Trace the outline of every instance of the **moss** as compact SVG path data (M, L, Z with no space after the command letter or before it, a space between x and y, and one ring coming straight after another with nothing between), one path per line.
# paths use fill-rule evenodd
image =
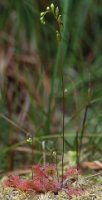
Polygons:
M23 192L19 190L13 188L5 187L4 188L3 184L1 180L0 189L0 200L68 200L68 196L67 195L64 191L61 191L57 194L59 195L54 195L54 194L49 192L45 194L36 194L33 192L32 191L28 192ZM73 187L77 186L76 185L82 189L82 193L81 196L75 197L77 196L74 196L70 199L73 200L102 200L102 177L100 176L94 177L96 178L92 177L88 179L87 179L81 176L79 176L78 181L73 184Z

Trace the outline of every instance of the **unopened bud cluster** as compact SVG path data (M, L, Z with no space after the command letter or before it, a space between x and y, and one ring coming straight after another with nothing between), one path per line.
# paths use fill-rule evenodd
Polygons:
M61 14L60 16L58 5L56 8L55 6L52 2L50 5L51 6L47 6L45 11L40 13L40 20L42 24L43 24L47 23L45 21L45 15L49 13L51 13L55 18L56 19L59 26L59 30L56 30L56 35L58 39L60 36L60 32L62 25Z

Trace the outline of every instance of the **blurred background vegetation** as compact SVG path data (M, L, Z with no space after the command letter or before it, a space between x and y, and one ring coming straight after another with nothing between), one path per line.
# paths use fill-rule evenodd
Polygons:
M42 148L46 155L46 160L52 162L52 152L57 150L59 157L62 152L62 125L63 103L63 95L61 79L61 68L63 68L65 103L64 109L65 121L65 152L72 151L76 151L76 132L78 131L82 138L81 161L90 160L88 161L98 160L102 161L102 111L102 25L102 1L100 0L52 0L1 0L0 3L0 173L16 169L27 168L32 164L32 154L31 145L26 142L29 137L34 138L33 142L34 154L33 162L42 162L43 159ZM56 36L57 25L54 17L46 14L46 25L40 23L40 13L46 10L51 3L58 7L62 16L63 26L62 37L60 42L57 41ZM87 112L84 127L83 124L86 110Z

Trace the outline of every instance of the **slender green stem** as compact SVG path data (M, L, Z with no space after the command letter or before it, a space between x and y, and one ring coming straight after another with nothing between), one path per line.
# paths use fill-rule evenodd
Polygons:
M31 145L32 153L32 170L31 168L32 176L32 180L33 178L33 170L34 158L34 141L33 132L32 135L32 147Z
M59 183L59 178L58 165L58 156L56 152L56 165L57 177Z
M46 150L45 146L46 148L45 141L43 139L42 144L42 151L43 163L44 167L46 163Z
M68 42L65 43L64 38L66 38L66 34L68 31L68 15L63 15L63 28L61 40L60 42L59 40L58 47L56 55L56 59L54 68L52 77L51 86L51 91L49 99L49 103L47 116L46 125L46 129L45 131L49 132L50 130L50 122L52 110L51 109L52 102L54 95L54 89L56 77L58 70L58 68L62 68L62 66L63 66L66 53L68 45ZM64 6L63 11L64 13L68 13L70 5L70 0L64 0Z
M65 132L64 129L64 108L65 110L64 101L64 82L63 71L61 68L61 72L62 84L62 94L63 96L62 100L63 104L63 119L62 132L63 135L62 140L63 144L61 145L63 145L62 149L63 147L62 152L62 188L63 186L63 181L64 167L64 147L65 149L64 144L64 137L65 139L64 132Z
M79 128L76 132L76 159L77 169L78 171L79 165L79 140L78 142L79 138Z
M80 151L82 148L82 140L84 135L85 127L87 116L89 105L88 103L85 108L83 122L82 123L82 127L80 141Z
M84 115L82 123L82 126L80 139L79 150L80 150L79 153L79 161L80 159L80 154L82 147L83 140L85 129L86 122L88 111L90 105L91 95L90 85L89 84L88 94L88 98L87 103L85 108Z

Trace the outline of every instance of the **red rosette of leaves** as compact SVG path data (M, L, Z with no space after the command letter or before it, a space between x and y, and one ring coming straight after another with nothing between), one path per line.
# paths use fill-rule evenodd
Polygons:
M80 189L74 188L70 188L68 185L64 184L62 189L62 183L60 178L59 181L57 175L56 171L56 167L54 165L50 164L51 165L40 166L42 165L34 165L32 169L34 171L32 179L25 180L20 177L16 175L9 176L7 180L5 181L5 185L9 187L13 187L19 189L23 191L29 191L31 190L36 192L37 193L45 193L50 191L54 193L58 193L59 190L65 190L69 197L70 196L75 195L77 196L81 194L81 193ZM63 178L65 182L68 178L69 177L74 176L78 173L76 168L68 168L65 173Z

